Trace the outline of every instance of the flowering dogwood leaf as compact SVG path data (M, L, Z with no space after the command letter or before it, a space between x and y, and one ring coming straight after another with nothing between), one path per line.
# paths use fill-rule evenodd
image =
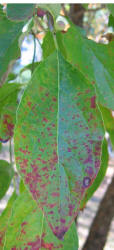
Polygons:
M7 16L10 20L17 21L21 21L26 20L26 19L31 17L33 15L34 7L35 9L35 4L19 4L15 3L17 4L7 4Z
M3 250L5 240L5 236L8 224L8 221L11 214L13 203L17 197L16 193L14 192L10 198L6 207L0 216L0 250Z
M69 228L77 214L81 200L86 190L93 182L98 172L100 165L101 147L104 134L103 124L100 112L96 102L96 95L94 91L94 87L88 83L81 73L64 60L60 53L55 52L43 62L42 62L34 72L31 80L23 95L17 114L17 119L14 138L15 148L15 156L18 170L20 174L33 197L42 209L54 234L61 240Z
M17 99L18 94L21 87L21 85L16 83L5 83L0 89L0 142L6 143L13 135L14 127L16 119L16 112L18 104Z
M2 10L1 5L0 6L0 84L5 81L5 80L7 77L7 73L6 73L8 69L9 63L11 63L11 61L17 59L20 55L20 49L18 45L18 40L22 32L22 29L24 25L24 22L18 23L13 22L7 19L6 15L5 14Z
M52 250L57 249L64 250L68 249L73 250L77 250L78 248L78 240L77 236L75 223L73 223L71 227L68 232L67 232L63 241L58 240L52 233L44 216L41 210L38 208L36 203L27 192L23 192L17 199L14 204L11 217L10 218L6 235L6 240L4 248L4 250L9 249L47 249Z
M102 149L101 164L100 169L98 173L96 178L93 183L87 190L85 193L85 194L82 200L80 205L80 209L83 209L85 206L87 202L92 196L93 194L97 189L100 185L104 178L107 170L109 157L108 152L108 148L106 139L104 139L102 147Z
M70 27L66 33L61 33L61 37L59 36L58 40L62 39L61 40L63 44L67 54L67 60L84 75L87 80L95 87L98 99L98 102L104 106L108 107L110 109L114 110L114 86L113 82L114 76L113 59L114 55L114 42L110 42L109 44L99 44L93 41L88 39L82 35L82 33L79 28L74 25L70 22ZM60 47L61 53L63 53L63 52Z
M2 198L5 194L9 187L14 174L13 168L12 167L10 163L4 160L0 160L0 199L2 199Z

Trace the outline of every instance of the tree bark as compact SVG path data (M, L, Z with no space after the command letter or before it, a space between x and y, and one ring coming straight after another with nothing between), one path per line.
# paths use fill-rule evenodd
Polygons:
M108 188L101 202L97 213L92 224L91 229L90 227L90 232L86 241L84 245L83 250L103 250L107 239L107 233L108 235L110 225L114 215L114 178L113 176L111 184L109 184Z
M70 4L70 7L69 16L73 23L81 27L83 27L83 20L85 9L82 5L83 4Z

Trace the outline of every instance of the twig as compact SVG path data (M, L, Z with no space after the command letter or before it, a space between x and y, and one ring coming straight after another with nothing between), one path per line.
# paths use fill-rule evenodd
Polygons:
M36 51L36 39L34 34L32 33L34 41L34 50L32 64L32 70L31 70L33 74L34 68L34 64Z

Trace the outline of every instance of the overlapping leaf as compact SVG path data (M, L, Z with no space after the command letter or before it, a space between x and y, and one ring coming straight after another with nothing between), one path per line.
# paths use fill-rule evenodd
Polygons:
M38 4L39 7L43 9L45 9L50 12L54 19L56 19L59 14L60 14L61 6L60 4Z
M18 104L17 99L18 94L21 87L20 84L14 83L9 83L11 84L5 83L0 89L0 140L1 142L5 142L9 140L13 135L13 132L16 119L16 112Z
M96 103L96 98L93 86L87 82L80 72L75 69L68 63L64 60L60 53L58 54L55 52L42 63L38 67L33 74L32 79L28 87L25 91L17 113L17 121L14 138L15 144L15 154L17 167L23 179L25 184L29 189L33 197L43 209L44 213L48 220L49 225L56 236L61 239L70 226L78 211L80 203L86 189L91 185L97 174L100 166L101 147L104 131L100 112Z
M3 160L0 160L0 199L2 199L2 198L5 194L7 190L8 189L12 179L14 172L12 167L11 164L10 165L7 161Z
M0 217L0 250L3 250L3 248L5 241L5 236L8 224L8 221L10 217L12 208L14 202L17 197L16 193L14 192L10 198L8 202L7 206L3 212L2 213Z
M66 33L61 33L61 39L59 35L59 40L63 42L67 55L67 60L82 73L85 77L91 84L95 86L97 93L99 103L113 110L114 108L114 86L113 82L114 76L113 59L114 55L114 42L104 45L106 44L98 44L91 40L86 39L82 34L79 28L74 25L70 23L71 27L69 29ZM63 53L62 49L61 52Z
M113 149L114 149L114 116L113 116L111 111L105 107L104 107L100 105L100 109L102 113L104 123L106 131L109 133L110 138Z
M35 6L35 4L7 4L7 15L10 20L18 21L22 21L28 19L26 18L30 18L33 14Z
M71 227L68 232L67 232L63 241L58 240L52 233L43 214L41 210L39 210L36 204L28 194L29 193L25 192L18 197L13 207L13 209L11 217L9 221L8 229L6 235L6 240L4 248L4 250L9 249L38 249L36 250L43 249L47 249L52 250L56 249L69 250L77 250L78 248L78 242L75 223L73 223Z
M5 73L7 76L6 71L7 73L9 63L11 63L11 61L16 59L18 58L20 54L20 50L18 45L18 41L20 34L21 36L22 29L24 25L24 23L23 22L19 23L11 22L13 21L8 20L2 10L1 4L0 6L0 84L4 79L5 81Z

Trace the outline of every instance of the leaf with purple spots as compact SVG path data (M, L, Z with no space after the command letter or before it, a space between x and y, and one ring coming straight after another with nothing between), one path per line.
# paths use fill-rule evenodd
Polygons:
M36 200L39 205L42 209L54 234L60 239L62 239L77 215L81 201L86 190L93 182L97 175L100 166L101 148L104 132L103 124L100 111L96 103L94 88L92 85L87 82L81 73L64 60L60 53L55 52L44 61L39 66L35 71L29 84L23 95L17 114L17 120L14 139L15 145L15 156L18 170L25 184L31 193L34 200Z
M12 214L9 221L6 235L6 239L5 243L4 250L9 249L17 249L38 250L43 249L54 250L70 250L78 250L78 240L75 223L73 223L71 227L67 233L66 234L63 241L60 240L55 237L51 231L45 218L41 210L38 208L36 203L26 191L19 196L15 202L12 210Z
M109 157L108 152L108 147L106 139L104 139L102 146L102 150L101 163L99 171L96 178L93 183L87 190L85 193L85 194L81 202L80 206L80 210L84 208L87 202L92 196L97 189L100 185L104 178L107 170ZM89 167L88 171L91 175L92 171L92 168L90 168Z
M17 99L18 94L21 87L20 84L14 83L5 83L0 89L0 142L4 143L8 141L13 135L14 127L16 120L16 112L18 104Z
M0 216L0 250L3 250L5 240L5 236L8 224L8 221L11 215L12 208L13 204L17 197L16 193L14 192L10 198L6 207Z

